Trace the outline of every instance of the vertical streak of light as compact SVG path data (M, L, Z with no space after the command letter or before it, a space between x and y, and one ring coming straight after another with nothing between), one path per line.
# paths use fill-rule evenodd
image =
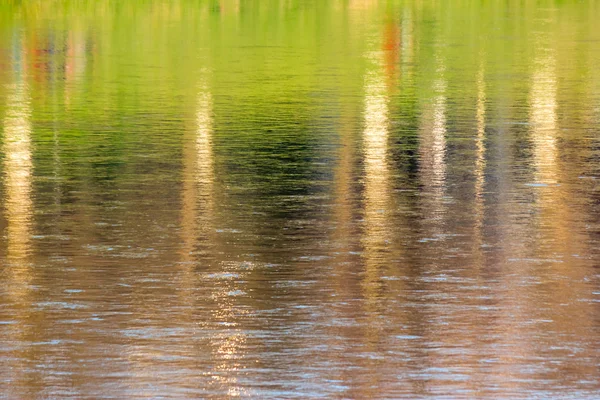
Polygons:
M446 173L446 102L447 104L446 91L445 66L441 57L437 56L436 78L433 84L434 94L432 108L428 110L424 113L424 120L421 127L420 149L421 171L421 176L424 192L431 199L432 213L435 220L439 220L443 213L442 206L443 198L445 193Z
M569 185L556 185L562 175L557 141L558 127L557 108L558 110L556 50L544 41L539 44L538 53L534 61L535 68L532 79L530 96L530 116L531 134L534 144L534 153L533 158L535 169L535 182L551 187L542 186L537 188L538 195L537 204L541 212L538 215L544 238L540 245L552 252L546 255L551 258L560 253L562 258L569 247L578 244L578 240L573 240L570 211L576 204L569 200Z
M475 166L475 231L476 237L475 244L477 247L476 252L480 252L481 245L483 244L482 234L484 214L484 203L483 194L485 183L485 171L486 163L485 154L486 150L485 141L485 117L486 111L485 104L486 100L485 85L485 72L482 62L479 68L477 79L477 111L476 109L477 125L476 152L477 156Z
M505 291L502 310L502 317L498 319L502 332L498 354L500 362L504 367L504 371L496 373L504 378L506 383L510 382L511 390L520 391L522 383L515 379L514 366L520 364L522 360L535 355L536 350L533 344L537 337L536 327L530 327L525 323L537 315L544 319L541 315L547 311L532 307L540 301L544 303L544 296L534 287L524 288L522 282L533 276L537 279L545 279L544 273L537 270L530 263L522 262L506 266L507 273L502 276L502 286ZM529 98L529 111L530 133L533 143L532 163L534 168L534 178L536 183L549 184L555 183L557 179L557 151L556 140L557 118L556 114L557 102L556 62L554 52L544 40L536 42L536 52L533 62L533 73ZM552 205L558 192L554 188L536 187L538 197L532 207L539 206L541 212L536 216L540 223L533 224L534 232L527 232L511 215L504 217L513 220L508 226L510 238L507 247L510 252L509 258L523 256L525 251L535 258L545 258L543 247L551 241L552 228L557 225L556 212L561 212L562 205ZM526 235L535 233L534 237L541 237L541 246L529 246L521 251L518 244ZM553 296L560 296L560 292L555 292Z
M7 223L7 254L4 267L4 281L0 283L7 295L16 323L9 326L5 335L7 342L16 347L15 354L8 354L4 356L17 365L9 362L8 371L18 375L5 378L15 387L19 386L14 383L25 370L24 357L18 350L28 331L28 319L31 311L30 286L32 274L28 264L28 259L31 248L32 215L33 211L32 184L31 113L29 93L24 72L24 61L22 56L20 62L14 61L17 72L17 81L8 87L7 105L3 125L4 130L2 149L4 156L4 181L5 193L4 206Z
M201 90L199 94L198 105L196 116L197 127L198 125L196 140L197 165L196 180L199 184L203 193L206 215L210 216L213 209L213 184L214 180L213 161L212 136L212 96L210 92L206 81L202 81Z
M435 184L437 197L443 196L446 177L446 164L445 160L446 152L446 94L446 83L444 79L444 67L437 69L440 76L434 87L437 93L434 102L434 117L432 133L432 165L433 181Z
M536 188L538 212L536 216L539 232L536 249L540 258L565 261L570 260L574 254L589 254L587 235L580 214L585 203L577 196L578 192L574 177L579 175L578 165L568 165L561 158L561 150L559 143L560 121L558 117L559 102L558 83L559 67L557 61L558 52L555 43L546 36L541 36L538 41L530 94L530 116L531 134L534 144L535 180L543 185ZM555 284L553 293L546 301L554 306L548 308L544 317L556 321L556 327L567 335L580 335L592 325L586 310L586 302L578 301L585 291L579 291L575 282L583 282L587 273L585 268L569 268L571 262L551 262L553 275L547 275L547 280L555 280L557 275L563 278ZM565 146L565 155L570 156L571 151ZM578 324L572 324L572 318L577 318ZM556 312L561 307L562 312Z
M193 130L189 129L190 134L184 142L183 155L184 164L183 170L182 211L182 237L181 258L183 266L179 288L185 295L186 309L193 310L193 300L190 294L194 291L195 280L194 264L197 260L195 251L200 241L209 242L214 238L210 235L213 225L213 185L214 181L212 141L213 119L213 109L212 96L209 85L209 72L203 68L201 72L194 117Z
M389 169L387 163L388 137L388 102L385 78L382 73L385 69L382 53L373 53L368 55L370 67L365 76L364 88L365 92L365 125L363 136L365 175L364 215L365 225L363 244L365 252L366 274L364 285L366 293L367 304L375 302L377 295L378 268L382 262L381 257L386 248L390 235L388 223L389 215Z
M31 195L32 191L32 176L30 107L27 88L23 78L18 82L11 85L6 115L4 119L4 136L3 151L5 155L4 164L6 192L5 209L8 224L7 233L7 258L11 263L11 270L16 283L22 290L30 277L24 262L30 250L31 220L33 207Z
M197 323L194 317L195 309L195 294L198 287L198 278L196 266L199 260L198 247L202 242L208 242L214 238L210 234L213 226L213 189L214 177L212 144L213 126L213 105L210 87L210 71L203 68L200 72L199 82L193 108L193 118L190 118L190 127L186 131L185 139L183 143L183 181L181 197L182 204L181 217L181 236L180 259L182 263L177 286L177 290L181 297L181 324L189 324L191 330L195 330ZM193 346L192 340L189 347Z
M388 121L389 115L386 76L386 51L371 51L366 53L367 69L364 76L364 126L363 135L364 185L363 203L364 211L364 227L361 239L364 261L364 277L361 283L364 300L364 312L368 319L365 328L365 345L368 351L374 351L373 345L379 341L381 327L377 322L377 317L381 312L380 308L382 291L380 278L382 269L385 265L390 236L389 207L390 199L389 168L387 162L388 140ZM362 388L364 397L372 397L373 393L367 388L379 386L379 376L373 375L366 387ZM366 367L371 367L368 362Z
M557 177L557 154L556 133L557 115L556 117L557 101L556 62L554 51L547 49L543 49L544 53L539 55L534 63L535 69L533 76L530 104L530 117L534 147L535 178L538 183L556 183Z
M187 141L184 145L184 177L182 199L183 211L182 215L183 255L184 261L191 262L193 249L202 233L208 234L213 216L213 186L214 180L212 142L212 97L207 80L205 71L200 86L195 117L195 133L192 146Z
M481 58L476 83L477 90L476 119L477 134L476 139L475 183L474 192L474 219L473 250L474 272L478 273L485 265L484 253L482 248L484 244L484 234L483 229L484 225L485 213L484 188L485 190L486 148L486 90L484 62ZM477 349L474 353L479 353L484 351L482 348L484 344L479 339L480 335L475 335L474 340L470 347ZM471 387L477 391L477 383ZM476 280L482 275L478 274Z
M193 229L195 233L193 241L197 242L200 238L209 242L217 239L211 233L214 229L215 210L213 128L213 100L208 81L208 71L203 71L198 98L196 117L196 126L195 147L194 185L193 190L195 194L192 202L194 209ZM218 325L228 327L214 333L212 338L214 359L218 361L213 372L212 377L215 384L227 388L227 396L232 397L237 397L245 395L245 390L239 386L237 377L242 367L239 360L243 357L242 349L246 342L246 334L237 325L236 320L238 312L235 308L235 297L229 295L239 289L239 284L232 280L223 279L212 290L212 298L214 302L215 308L212 312L213 319L218 321ZM214 247L214 242L208 244ZM187 247L194 247L193 243Z
M442 230L445 223L445 207L444 202L446 175L446 87L444 58L439 54L440 50L439 45L437 46L434 60L436 64L432 86L433 92L422 112L419 130L419 177L421 185L421 198L423 233L427 238L437 240L443 232ZM427 340L435 340L436 331L441 331L439 326L428 327L431 337ZM426 361L437 364L442 360L438 358L434 361ZM427 252L434 249L426 248Z

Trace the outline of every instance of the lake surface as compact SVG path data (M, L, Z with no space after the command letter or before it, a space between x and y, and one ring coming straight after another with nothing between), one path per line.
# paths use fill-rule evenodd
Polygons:
M335 0L12 1L0 1L0 393L1 399L272 398L559 398L600 398L600 5L595 1L417 1Z

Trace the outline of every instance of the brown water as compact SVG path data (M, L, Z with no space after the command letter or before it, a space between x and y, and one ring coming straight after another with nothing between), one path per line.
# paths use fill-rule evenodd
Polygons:
M0 1L0 198L0 397L10 399L83 398L574 398L600 398L600 34L598 2L520 1L258 1L4 1Z

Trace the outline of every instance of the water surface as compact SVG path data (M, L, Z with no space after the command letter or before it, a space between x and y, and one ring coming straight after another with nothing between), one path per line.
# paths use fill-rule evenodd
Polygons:
M246 1L4 1L0 7L0 396L10 399L75 398L569 398L580 399L600 397L600 128L600 4L595 1L316 1L284 0Z

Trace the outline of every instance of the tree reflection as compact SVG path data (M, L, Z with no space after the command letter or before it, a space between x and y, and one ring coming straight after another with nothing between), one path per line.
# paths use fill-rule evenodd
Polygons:
M420 162L420 175L423 195L425 196L423 203L428 208L426 212L430 215L428 219L433 228L432 235L439 235L445 213L444 198L446 191L446 135L447 125L446 114L447 90L445 58L438 49L434 57L435 67L433 85L433 97L430 104L426 105L421 115L420 140L419 146ZM438 237L430 237L425 240L438 240Z
M3 122L4 134L2 147L5 191L4 206L7 223L6 235L7 239L7 248L2 287L8 295L8 306L12 314L13 324L8 325L6 339L16 348L25 340L24 335L30 330L28 318L32 312L30 295L32 276L30 261L33 210L32 193L32 174L31 113L30 98L25 65L25 56L20 47L15 47L18 60L12 60L15 71L14 83L8 85L6 113ZM26 369L22 364L25 360L23 355L17 351L3 357L17 363L9 369L18 375L13 379L22 379Z
M481 58L477 78L477 96L476 115L477 125L476 148L475 175L475 211L475 230L474 251L478 256L476 262L478 267L482 266L484 262L481 256L483 241L483 231L485 212L484 192L485 188L486 148L486 93L485 72L483 60Z
M210 72L203 69L197 104L197 110L195 118L196 126L196 131L191 143L185 142L184 147L183 195L182 202L183 211L182 218L182 237L184 245L182 249L184 260L192 260L194 251L199 242L207 242L211 240L210 234L214 231L213 223L214 213L214 194L213 190L214 182L212 138L213 123L212 118L213 109L211 92L208 79Z

